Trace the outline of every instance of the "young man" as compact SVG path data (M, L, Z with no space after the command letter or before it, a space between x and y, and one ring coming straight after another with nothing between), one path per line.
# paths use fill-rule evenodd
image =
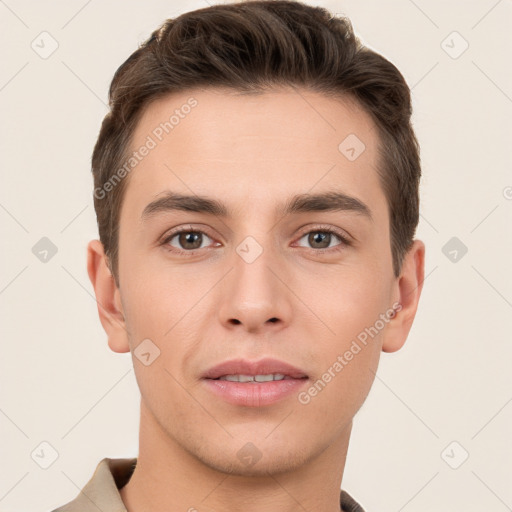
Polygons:
M100 237L88 245L88 272L96 294L100 319L113 352L131 352L141 398L139 456L132 459L103 459L77 499L57 511L172 511L319 512L360 511L364 510L341 486L353 418L368 395L382 351L393 352L403 347L415 316L424 278L424 243L413 238L418 223L420 166L418 144L412 128L410 92L400 72L388 60L359 44L347 19L334 17L324 9L286 1L254 1L210 6L166 21L116 72L110 88L111 111L104 119L92 159L95 186L94 197Z

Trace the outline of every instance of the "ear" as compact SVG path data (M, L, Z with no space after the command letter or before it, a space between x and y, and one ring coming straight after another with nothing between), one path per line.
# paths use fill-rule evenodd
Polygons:
M98 240L93 240L89 242L87 249L87 268L89 277L95 291L96 299L100 320L108 338L108 344L112 351L122 353L130 351L126 326L119 290L116 285L107 263L107 260L102 243Z
M396 308L395 316L390 320L385 331L382 347L382 352L394 352L400 349L404 345L412 325L417 309L421 292L423 287L424 275L425 244L420 240L414 240L413 245L404 257L401 274L396 280L396 288L393 294L398 304Z

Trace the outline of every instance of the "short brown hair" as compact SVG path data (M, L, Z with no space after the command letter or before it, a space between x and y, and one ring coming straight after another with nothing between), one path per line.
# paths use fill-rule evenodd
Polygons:
M289 0L255 0L212 6L185 13L174 19L167 19L116 71L109 89L110 112L105 116L92 156L92 168L95 189L94 201L100 237L112 273L119 287L118 252L120 210L128 178L123 179L106 194L99 194L128 156L133 133L144 109L150 102L168 94L198 87L223 87L245 92L263 92L274 87L290 85L302 87L331 96L353 98L370 115L378 128L380 161L378 167L379 179L387 200L390 219L391 250L395 277L399 277L404 256L411 246L419 218L419 183L421 172L418 143L411 124L412 107L409 87L399 70L384 57L364 46L355 35L349 18L332 16L327 9Z

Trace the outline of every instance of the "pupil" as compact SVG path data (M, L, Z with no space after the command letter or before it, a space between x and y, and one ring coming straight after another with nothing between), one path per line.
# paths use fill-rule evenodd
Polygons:
M180 244L186 247L190 242L193 246L192 249L198 248L201 246L200 237L200 233L192 232L187 232L181 234ZM199 244L197 244L198 239L199 240Z
M310 243L314 244L315 243L319 243L321 244L321 248L324 248L329 246L329 242L325 243L329 236L329 233L325 233L317 232L314 234L310 235Z

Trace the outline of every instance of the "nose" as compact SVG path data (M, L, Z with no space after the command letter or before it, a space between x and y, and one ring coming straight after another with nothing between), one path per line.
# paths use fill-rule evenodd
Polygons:
M268 331L276 332L289 324L291 317L291 292L286 283L286 273L278 259L271 251L264 251L253 261L244 257L242 252L234 255L232 269L223 281L222 289L219 290L219 310L220 320L227 329L239 329L253 333L264 333Z

